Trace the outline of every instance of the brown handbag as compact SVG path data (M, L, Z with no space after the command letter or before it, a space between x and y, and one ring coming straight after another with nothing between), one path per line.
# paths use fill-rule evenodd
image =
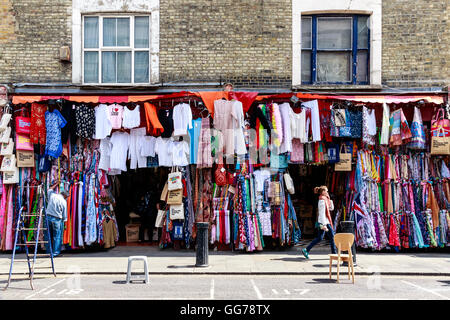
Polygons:
M167 202L167 204L172 205L177 205L182 204L183 194L183 189L178 189L180 190L174 190L168 191Z

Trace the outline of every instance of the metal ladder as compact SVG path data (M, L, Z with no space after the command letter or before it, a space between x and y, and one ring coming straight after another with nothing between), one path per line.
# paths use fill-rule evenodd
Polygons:
M12 255L10 268L8 281L6 287L3 289L5 290L9 287L11 280L12 273L17 247L22 246L25 248L26 259L29 271L30 287L34 290L33 281L36 259L38 257L50 257L51 261L51 266L54 276L56 277L54 266L52 248L50 235L47 216L44 209L42 208L37 212L30 214L23 213L25 207L23 206L19 211L15 234L15 240ZM49 242L50 253L42 254L37 253L39 244ZM47 237L48 241L40 241L39 237L42 218L44 218L45 227L41 230L47 231ZM31 222L35 217L34 222L37 218L37 227L26 226L25 218L30 218ZM26 231L34 231L34 240L28 241ZM32 264L30 262L30 251L28 247L34 245ZM22 239L21 243L18 243L20 232ZM26 260L15 260L18 262L23 262ZM49 267L41 267L44 268L51 268Z

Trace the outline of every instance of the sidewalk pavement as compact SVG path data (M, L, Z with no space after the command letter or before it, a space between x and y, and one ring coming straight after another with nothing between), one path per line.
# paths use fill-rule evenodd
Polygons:
M56 274L125 274L127 270L127 261L129 256L140 255L148 256L149 274L244 274L303 275L328 274L329 263L328 254L329 249L324 247L316 247L310 253L310 260L305 259L301 253L301 247L295 247L281 251L267 251L250 253L223 251L209 251L209 267L195 267L196 259L195 250L179 250L169 249L161 250L155 246L120 246L115 248L100 252L66 253L54 259ZM450 276L450 253L363 253L357 252L355 274L360 275L370 275L376 273L383 275L413 275ZM36 264L35 274L51 274L51 264L49 258L39 258ZM13 274L24 274L28 273L25 254L20 254L15 257L26 261L14 262ZM9 271L11 254L0 254L0 276L8 275ZM136 261L133 266L133 272L140 272L142 268L142 263ZM341 267L341 272L347 272L347 267ZM332 269L336 272L336 261Z

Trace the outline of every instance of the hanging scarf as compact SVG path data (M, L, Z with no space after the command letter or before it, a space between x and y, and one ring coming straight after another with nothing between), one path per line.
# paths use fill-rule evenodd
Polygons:
M329 209L331 205L331 201L329 197L322 195L320 197L319 195L319 200L323 200L325 203L325 213L327 218L330 223L331 227L333 227L333 222L331 217L330 210Z

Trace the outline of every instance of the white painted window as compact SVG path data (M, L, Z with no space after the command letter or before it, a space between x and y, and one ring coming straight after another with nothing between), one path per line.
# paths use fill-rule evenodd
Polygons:
M85 15L83 18L83 83L88 84L148 84L150 80L150 22L150 15L120 16L91 16Z

